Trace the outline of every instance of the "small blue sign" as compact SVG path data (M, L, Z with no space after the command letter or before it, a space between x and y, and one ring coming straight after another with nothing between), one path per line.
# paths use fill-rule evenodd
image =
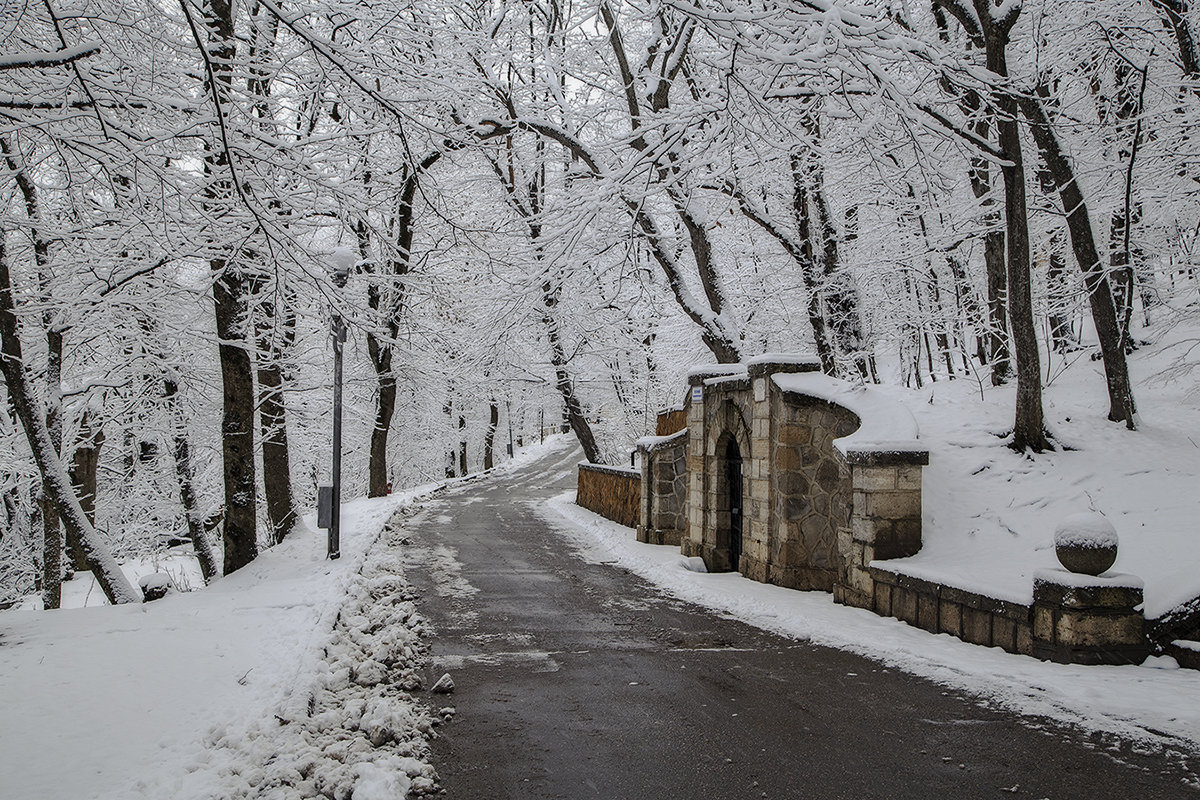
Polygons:
M692 402L701 402L703 395L703 391L701 386L696 386L692 388L692 393L691 398Z

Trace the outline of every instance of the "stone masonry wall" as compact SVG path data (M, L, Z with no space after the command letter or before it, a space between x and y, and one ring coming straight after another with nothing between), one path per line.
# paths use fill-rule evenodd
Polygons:
M688 439L686 430L681 430L673 435L645 443L638 443L641 456L641 514L637 531L638 541L654 544L679 546L687 531L687 483L686 460Z
M974 644L1001 648L1008 652L1033 655L1032 610L1030 606L1005 601L920 579L877 567L869 567L868 571L873 583L873 610L882 616L891 616L932 633L945 633Z
M850 525L852 495L849 469L832 445L832 440L851 434L860 425L857 417L845 409L818 399L784 395L772 387L770 394L769 468L770 494L770 524L764 563L756 575L749 575L774 584L805 590L832 590L838 572L837 533Z
M638 527L641 505L641 473L636 470L590 464L580 464L578 470L577 493L577 504L620 524L633 528Z

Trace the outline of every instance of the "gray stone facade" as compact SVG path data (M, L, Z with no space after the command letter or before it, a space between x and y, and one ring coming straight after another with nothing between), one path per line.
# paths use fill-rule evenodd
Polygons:
M671 435L644 439L638 443L641 465L641 515L637 529L638 541L654 544L679 546L686 531L686 480L687 429Z
M743 367L722 366L695 371L689 378L684 496L677 499L687 511L680 537L683 555L701 557L710 571L736 569L751 579L799 589L833 591L837 600L871 609L874 594L867 566L873 559L912 554L920 545L920 465L927 462L927 452L916 447L839 449L834 441L851 439L862 423L854 411L827 396L831 387L840 392L851 387L818 374L815 360L760 358ZM643 508L676 507L662 494L669 484L656 475L678 476L678 452L660 458L651 448L662 447L661 440L643 440ZM740 457L742 524L738 542L731 505L731 480L736 480L730 454ZM664 527L664 517L644 514L638 538L651 542ZM809 392L782 384L778 377L806 373L817 391ZM908 430L891 432L895 439L904 439Z

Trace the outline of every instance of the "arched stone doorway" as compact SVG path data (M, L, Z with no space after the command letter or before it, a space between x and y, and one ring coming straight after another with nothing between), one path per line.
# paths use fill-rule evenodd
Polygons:
M735 437L730 436L727 441L723 455L724 463L724 502L728 515L728 528L727 535L730 569L738 572L740 559L743 549L744 519L745 504L744 499L743 464L742 456Z
M745 549L746 521L746 482L744 476L743 448L734 434L728 431L718 438L716 449L713 501L714 544L712 570L717 571L738 571L741 557Z

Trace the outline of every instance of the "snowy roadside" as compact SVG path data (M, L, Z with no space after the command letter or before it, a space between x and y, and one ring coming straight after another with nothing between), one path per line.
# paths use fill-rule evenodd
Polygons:
M419 507L432 491L462 483L450 480L383 498L354 500L343 504L342 559L326 561L324 532L313 530L313 514L287 541L263 553L255 562L201 591L178 593L145 605L65 608L57 611L14 610L0 613L0 687L4 722L0 726L0 796L34 798L228 797L240 792L266 796L270 783L286 773L276 755L286 746L290 760L282 759L302 777L319 783L321 772L342 787L353 777L359 797L395 796L404 780L415 795L432 773L410 761L386 763L404 778L383 776L366 763L352 775L334 763L306 759L319 733L339 730L346 716L320 717L322 697L332 704L348 703L351 694L363 703L357 719L364 731L400 760L419 752L410 735L428 723L418 711L402 709L384 690L371 685L372 659L404 688L404 661L415 653L420 621L409 613L400 563L390 556L385 525L401 509ZM556 443L528 448L492 471L501 474L537 459ZM89 589L81 584L72 593L81 607ZM301 797L295 790L279 789L274 797ZM129 568L154 572L157 564L146 562ZM309 700L315 696L314 717L308 718ZM294 721L280 728L277 717Z
M565 492L535 508L591 562L619 565L655 584L674 597L704 606L770 631L852 651L1026 715L1052 718L1103 735L1173 751L1200 753L1200 705L1185 699L1200 696L1200 672L1178 669L1170 659L1150 659L1144 666L1092 667L1053 664L966 643L945 634L933 635L895 620L858 609L835 605L828 593L795 591L748 580L736 573L708 574L687 570L677 547L637 543L631 530L575 505L575 492ZM1119 741L1104 741L1104 746L1117 750L1122 746Z

